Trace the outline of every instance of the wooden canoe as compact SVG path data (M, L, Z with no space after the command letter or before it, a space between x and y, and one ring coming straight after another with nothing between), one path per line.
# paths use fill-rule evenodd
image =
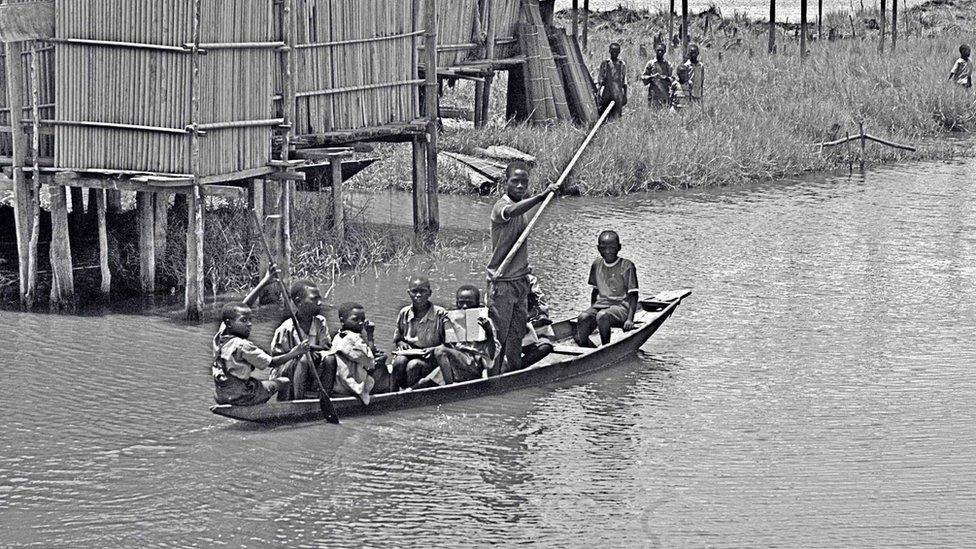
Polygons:
M635 329L626 333L614 328L610 344L597 348L584 348L576 346L572 339L575 319L552 324L557 340L554 352L538 363L525 369L487 378L419 390L373 395L368 407L355 397L339 397L331 399L340 418L380 413L470 399L563 380L593 372L610 366L631 355L645 343L665 322L684 298L691 294L690 289L661 293L650 299L640 301L641 309L635 316ZM264 404L253 406L214 405L210 409L215 414L240 420L264 423L281 423L314 420L322 418L317 396L313 398L281 402L273 400Z

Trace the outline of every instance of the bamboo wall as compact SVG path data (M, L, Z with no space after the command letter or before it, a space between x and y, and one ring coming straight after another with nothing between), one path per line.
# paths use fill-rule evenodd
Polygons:
M522 0L491 0L491 14L496 40L507 40L516 38L520 8ZM517 55L519 51L518 43L514 40L507 44L496 46L494 59L503 59Z
M419 83L416 45L422 38L423 20L418 17L422 0L296 0L295 19L295 50L293 74L296 93L296 109L295 132L300 135L355 129L412 121L419 116ZM283 88L279 71L275 88L280 92Z
M207 49L207 54L198 56L199 72L196 81L199 113L195 119L191 97L194 57L184 45L194 42L194 2L186 0L57 0L56 23L57 50L56 55L57 120L55 134L59 145L54 163L59 168L123 170L205 175L227 174L267 165L271 157L271 129L270 125L209 129L199 137L200 151L195 171L191 155L191 134L184 129L191 124L226 123L268 120L272 118L272 71L275 49ZM272 0L200 0L200 43L272 42ZM63 39L96 40L170 46L168 50L67 43ZM146 127L154 129L94 127L87 123L104 123Z
M54 114L54 58L53 47L39 42L24 42L23 47L23 59L24 91L22 99L25 107L30 106L30 58L28 54L31 47L35 48L37 62L39 103L41 118L51 118ZM0 126L11 126L11 117L8 107L6 84L6 65L5 50L0 43ZM54 150L54 136L50 132L41 134L39 154L43 157L52 157ZM11 156L12 152L11 136L9 131L0 131L0 156L5 157ZM26 108L20 117L21 120L31 118L31 111ZM1 3L18 3L31 2L36 0L7 0Z

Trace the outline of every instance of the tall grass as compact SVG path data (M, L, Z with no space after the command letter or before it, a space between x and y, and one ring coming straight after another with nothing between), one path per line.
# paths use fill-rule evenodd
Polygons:
M931 138L976 129L976 106L971 92L945 82L961 41L972 41L964 32L932 32L900 38L897 53L878 56L877 43L865 29L871 26L862 23L857 39L811 42L807 59L801 64L797 44L786 28L779 39L779 54L766 55L766 26L739 17L712 23L712 31L704 32L701 18L691 35L703 37L702 59L706 66L704 106L677 113L649 109L639 75L646 60L639 54L653 52L654 37L666 30L666 17L644 13L598 21L592 34L588 66L597 67L611 41L620 42L629 67L630 101L624 117L603 129L575 171L580 192L594 194L618 194L664 187L701 187L770 179L811 171L829 169L847 161L845 146L821 151L819 142L858 133L858 124L862 122L869 133L920 147L916 154L869 144L865 160L870 163L907 159L931 159L952 156L953 148ZM445 149L467 152L493 144L507 144L539 157L539 183L554 180L583 138L584 130L565 123L547 128L496 124L483 129L445 133L441 143ZM677 65L677 55L672 52L668 60Z

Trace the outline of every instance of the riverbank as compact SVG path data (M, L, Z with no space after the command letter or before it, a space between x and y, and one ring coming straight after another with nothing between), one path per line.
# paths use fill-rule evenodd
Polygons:
M594 73L611 42L620 42L629 71L630 101L624 117L602 130L576 169L576 184L582 194L622 194L655 189L724 186L824 171L863 161L869 165L911 160L943 159L971 152L957 150L951 138L976 130L976 106L972 93L945 81L962 42L973 42L976 0L958 2L931 2L900 12L897 50L890 53L890 34L885 55L878 55L879 13L868 9L855 14L825 13L821 39L817 39L816 16L811 17L807 59L801 63L799 55L799 26L791 22L778 25L776 55L767 55L768 23L739 16L723 17L716 7L692 16L690 35L701 44L706 73L704 107L679 114L649 109L639 76L652 53L655 38L667 36L668 15L621 8L592 15L587 64ZM583 138L586 130L569 124L541 127L505 124L504 78L492 89L492 122L484 129L448 129L439 142L442 149L472 154L492 144L512 146L538 157L536 179L540 185L557 177ZM397 152L353 182L363 188L408 188L406 177L395 177L396 172L409 173L409 159L404 152ZM820 149L819 143L858 133L861 122L870 134L918 147L915 153L869 144L862 159L859 146ZM474 192L463 176L446 169L441 173L441 192ZM444 100L462 105L471 104L473 85L460 83ZM557 24L569 27L565 12L556 15ZM675 49L667 55L673 65L679 60ZM675 33L681 18L675 18Z

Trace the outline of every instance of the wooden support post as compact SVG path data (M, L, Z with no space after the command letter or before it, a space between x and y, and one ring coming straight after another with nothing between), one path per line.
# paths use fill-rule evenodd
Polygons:
M29 151L26 133L21 124L11 122L14 216L18 257L20 298L23 307L28 308L33 306L36 288L36 268L30 273L31 262L36 266L36 242L31 241L33 213L33 208L37 207L37 198L32 190L32 183L27 180L24 170ZM5 43L5 74L7 85L7 105L12 113L23 113L23 70L22 44L18 42ZM10 120L16 120L16 116L12 115Z
M488 61L493 61L495 57L496 27L492 15L494 0L485 0L487 3L487 26L486 30L487 38L487 46L485 56ZM490 73L485 77L484 88L481 103L475 108L480 108L481 112L481 121L482 125L487 124L490 119L489 114L491 89L494 72L493 68Z
M682 38L682 61L688 58L687 52L689 43L688 5L688 0L682 0L682 24L681 28Z
M294 8L295 0L285 0L282 4L282 41L289 47L282 53L283 97L283 115L285 123L285 132L280 155L282 161L289 160L296 106L294 72L295 28L297 15ZM281 182L280 233L281 237L278 263L281 273L282 280L289 281L291 272L292 246L291 224L296 185L294 181L288 180ZM289 296L280 296L285 300Z
M675 8L675 0L670 0L669 3L668 26L668 31L667 42L668 48L672 48L674 36L673 31L673 23Z
M879 55L883 55L886 36L886 0L880 0L880 38L878 48Z
M117 213L122 211L121 191L117 190L107 190L106 195L106 206L108 212Z
M136 202L138 219L140 271L140 290L145 294L151 294L155 292L155 268L156 256L154 231L155 227L154 216L153 193L146 191L136 192Z
M101 189L91 189L89 196L90 200L94 198L94 202L89 202L89 209L94 210L96 214L99 249L100 281L100 292L103 298L109 298L111 287L111 275L109 267L109 253L106 218L106 191Z
M427 222L428 216L427 212L426 189L427 182L426 177L427 170L426 167L426 142L423 137L413 137L412 143L413 161L412 165L413 185L412 191L413 195L413 224L415 233L420 234L427 232Z
M800 56L801 62L806 58L807 52L806 44L807 40L807 0L800 0Z
M439 228L439 212L437 170L437 152L438 133L437 122L439 97L438 96L437 73L437 0L425 0L426 33L425 52L425 78L427 125L426 165L428 230L436 233Z
M817 29L817 37L818 41L823 40L822 31L822 26L823 4L823 0L818 0L818 6Z
M168 227L168 207L169 195L162 193L156 193L154 196L154 230L155 264L158 267L164 264L166 259L167 237Z
M776 36L776 3L775 5L776 0L770 0L769 23L768 52L770 54L774 54L776 50L775 40Z
M485 92L484 81L475 82L475 90L473 111L474 125L477 129L484 126L482 106L484 101L484 96Z
M267 226L265 219L265 185L263 180L259 179L253 179L251 185L251 205L258 217L262 222L263 227ZM267 272L269 265L269 261L265 254L258 254L258 260L261 273Z
M79 187L69 187L70 191L70 203L72 216L77 217L84 214L83 189Z
M571 30L573 39L578 42L579 38L579 0L572 0L571 15Z
M589 8L589 0L584 0L583 6L582 25L582 47L584 52L588 51L588 30Z
M49 192L52 229L50 248L50 257L52 277L50 304L52 310L73 310L74 299L73 272L67 213L67 207L66 188L60 185L52 184L48 188Z
M863 121L859 122L860 140L861 149L860 166L862 170L864 166L865 157L866 153L866 140L864 126Z
M187 196L186 268L185 313L188 320L195 321L201 319L204 303L204 201L199 192L199 188L195 187L193 192Z
M898 16L898 0L892 0L891 30L891 53L895 52L897 40L898 32L897 22Z
M345 224L342 186L343 188L342 173L342 157L337 155L330 158L330 164L332 183L331 195L333 212L332 221L333 229L336 236L339 241L345 240Z

